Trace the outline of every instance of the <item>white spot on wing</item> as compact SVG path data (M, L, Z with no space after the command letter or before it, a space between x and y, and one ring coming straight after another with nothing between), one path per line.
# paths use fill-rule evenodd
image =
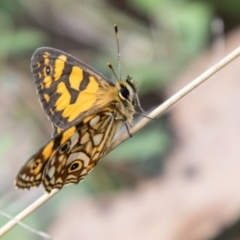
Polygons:
M98 134L93 137L93 142L95 146L98 146L101 141L103 137L103 134Z
M49 170L47 174L49 177L50 178L52 178L55 172L55 168L53 165Z
M105 115L109 116L113 116L114 115L110 112L106 112Z
M89 141L90 137L88 132L86 132L81 139L81 140L80 144L84 144Z
M68 178L67 176L66 181L72 179L74 179L78 178L74 175L68 175Z
M53 176L50 181L50 182L53 186L55 183L55 177Z
M26 176L26 174L23 174L20 176L22 180L25 180Z
M79 137L79 133L77 132L75 132L73 136L71 138L71 144L70 149L74 148L72 147L75 146L78 141Z
M54 156L51 160L51 166L53 166L55 162L56 158L56 156Z
M63 183L63 181L61 177L59 177L56 182L56 184L59 183Z
M99 121L100 117L101 116L97 115L95 117L90 120L90 126L94 128L94 127Z

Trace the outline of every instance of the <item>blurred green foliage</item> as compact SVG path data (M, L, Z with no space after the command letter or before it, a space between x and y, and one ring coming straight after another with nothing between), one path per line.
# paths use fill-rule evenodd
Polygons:
M51 46L69 52L110 77L111 73L105 64L110 60L117 66L116 44L114 39L113 28L114 23L119 23L122 71L124 78L129 73L138 83L143 107L148 110L160 104L165 97L164 90L189 62L211 43L212 35L210 26L212 21L218 14L226 21L228 31L239 23L239 0L224 1L152 0L109 1L99 1L95 0L82 2L72 0L67 3L63 1L38 1L22 0L17 1L3 0L0 3L0 69L1 109L0 114L2 126L0 128L0 162L2 171L8 169L10 161L13 157L12 148L17 159L17 168L8 175L10 179L1 183L0 193L3 197L1 208L14 214L26 205L25 201L19 203L19 208L12 209L8 204L9 200L14 200L19 194L16 189L6 192L12 185L17 169L24 163L26 155L29 156L45 142L50 136L50 125L41 109L34 91L31 73L29 68L31 55L36 48L45 45ZM153 120L151 125L142 130L106 157L107 161L99 163L94 172L88 176L86 181L78 186L70 186L59 193L57 199L52 200L44 206L45 210L44 217L39 210L27 222L40 229L42 224L46 224L46 230L54 215L72 198L85 194L97 194L101 192L135 186L137 182L160 173L164 157L169 150L172 142L170 127L169 128L166 115L162 120ZM12 239L21 231L21 239L32 239L33 234L17 227L3 239ZM29 145L22 153L20 144ZM1 225L8 220L0 217ZM17 139L23 139L22 143Z
M23 25L19 27L18 18L19 18L18 11L18 4L14 5L10 5L8 1L1 1L0 6L0 27L1 31L0 54L0 59L5 59L3 58L10 57L15 58L21 55L25 55L26 53L31 51L41 44L46 40L46 36L43 31L33 28L28 27Z

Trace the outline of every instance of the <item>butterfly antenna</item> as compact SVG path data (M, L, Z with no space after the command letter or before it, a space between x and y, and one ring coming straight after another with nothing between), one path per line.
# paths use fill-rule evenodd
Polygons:
M119 81L119 80L114 69L113 68L112 64L108 62L107 65L111 70L113 73L117 81Z
M117 45L118 62L119 75L119 79L121 79L121 70L120 57L120 53L119 38L118 28L117 24L114 24L115 33Z

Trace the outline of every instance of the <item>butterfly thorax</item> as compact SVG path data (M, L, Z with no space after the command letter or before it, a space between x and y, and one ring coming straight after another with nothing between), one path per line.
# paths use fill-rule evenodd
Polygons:
M117 113L115 119L118 120L125 122L131 123L134 115L136 111L135 110L135 106L136 108L138 102L138 98L136 86L133 80L128 76L126 80L119 80L115 86L115 92L113 97L115 104L115 109Z

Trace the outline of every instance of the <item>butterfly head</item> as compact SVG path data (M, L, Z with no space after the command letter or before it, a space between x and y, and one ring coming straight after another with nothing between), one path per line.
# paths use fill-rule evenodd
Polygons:
M119 80L117 83L118 92L119 102L119 113L120 111L125 118L126 116L126 120L130 122L132 121L133 115L134 115L136 111L135 110L136 106L140 106L137 92L137 88L136 84L131 77L128 76L126 80Z

